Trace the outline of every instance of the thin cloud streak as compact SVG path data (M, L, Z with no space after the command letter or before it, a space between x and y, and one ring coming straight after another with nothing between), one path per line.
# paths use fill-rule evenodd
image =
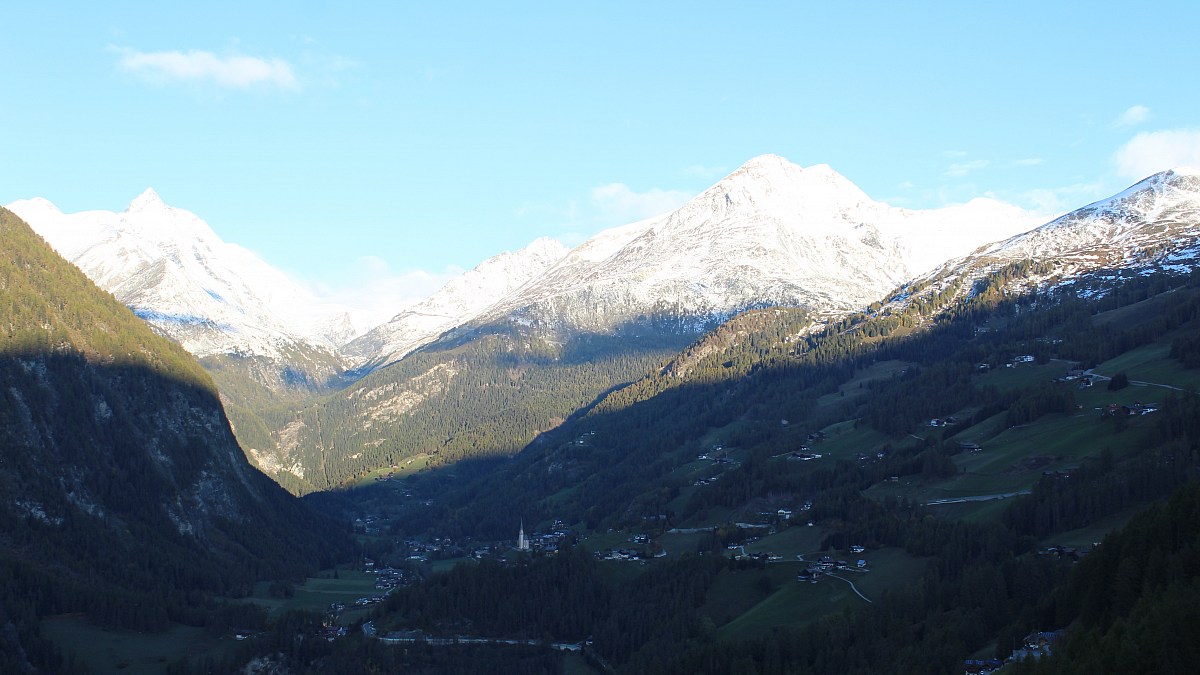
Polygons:
M981 159L952 164L947 169L944 174L947 178L962 177L973 171L985 168L990 165L990 161Z
M1151 113L1150 109L1146 106L1138 104L1130 107L1121 114L1112 124L1113 127L1125 127L1138 125L1148 120Z
M299 84L291 65L283 59L238 55L220 56L210 52L197 50L179 51L144 52L126 48L115 48L120 55L118 67L154 84L212 84L222 88L245 89L262 86L271 86L283 89L299 89Z

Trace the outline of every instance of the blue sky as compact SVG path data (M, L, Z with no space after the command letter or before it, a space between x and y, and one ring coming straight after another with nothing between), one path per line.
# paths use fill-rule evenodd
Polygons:
M17 3L6 8L0 27L0 129L0 203L42 195L66 211L121 208L148 186L168 203L198 213L220 234L312 284L341 289L390 278L394 292L425 292L450 273L546 234L574 244L597 231L669 209L760 153L778 153L803 166L827 162L874 197L902 207L934 207L987 195L1047 213L1081 205L1173 164L1200 164L1199 3L1159 2L1151 6L1093 3L1085 11L1046 3L629 3L268 3L244 2L170 3Z

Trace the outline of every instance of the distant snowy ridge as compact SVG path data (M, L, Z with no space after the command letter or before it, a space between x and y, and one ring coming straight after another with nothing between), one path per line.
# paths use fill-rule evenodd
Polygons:
M518 252L505 252L486 260L473 269L451 280L429 298L396 315L392 319L345 345L341 351L361 365L378 366L398 360L413 350L433 340L446 331L472 318L547 269L569 251L558 241L542 237Z
M31 225L49 244L106 290L198 357L220 353L238 353L277 357L287 345L305 344L333 351L347 330L344 309L320 304L309 292L244 248L222 241L203 220L190 212L168 206L149 188L119 213L95 210L65 215L49 201L40 198L15 202L7 207Z
M603 231L571 251L549 239L538 239L523 250L499 254L451 281L432 296L395 314L391 320L360 336L346 307L325 303L247 250L223 241L195 214L166 205L149 189L121 212L93 211L65 215L45 199L24 200L9 205L65 257L158 328L199 356L225 353L285 358L296 345L315 347L344 360L346 366L369 369L388 364L453 329L506 320L558 329L608 332L649 320L673 321L677 331L697 332L745 308L775 305L801 305L823 313L847 312L864 306L913 275L994 239L1030 229L1044 220L1013 206L986 199L936 210L903 210L872 199L826 164L803 168L777 156L765 155L753 159L672 213Z
M970 254L947 261L933 271L915 280L912 284L940 288L956 283L967 292L971 285L961 282L980 278L1007 264L1027 260L1054 264L1054 270L1047 278L1026 280L1021 283L1071 285L1079 275L1108 270L1184 272L1200 267L1200 170L1183 167L1155 174L1109 198L1095 202L1057 218L1033 230L982 246Z
M1052 221L1034 230L996 243L980 252L980 256L991 256L1006 259L1033 258L1064 258L1082 263L1096 262L1108 265L1132 263L1146 250L1200 234L1200 173L1194 169L1182 168L1159 173L1142 180L1113 197L1095 202Z
M918 211L895 208L868 198L858 187L826 165L803 168L771 154L751 160L673 213L603 232L582 244L541 275L494 305L477 319L477 323L509 320L556 329L608 331L634 325L650 316L674 319L682 330L699 331L745 308L778 305L806 306L821 313L843 313L865 306L910 277L913 269L925 269L940 261L947 250L963 253L994 237L997 232L1012 234L1037 224L1036 216L989 199L943 210Z

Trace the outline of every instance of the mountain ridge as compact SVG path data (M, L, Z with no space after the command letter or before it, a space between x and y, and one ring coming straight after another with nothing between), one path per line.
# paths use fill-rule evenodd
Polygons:
M1004 266L1026 260L1035 260L1051 265L1050 271L1018 282L1027 285L1075 285L1074 278L1120 268L1127 274L1143 274L1158 271L1177 272L1193 269L1200 264L1200 172L1183 167L1157 173L1110 197L1096 201L1061 216L1035 229L980 247L970 254L948 260L932 271L905 284L894 299L902 304L912 301L912 296L926 296L953 286L959 295L971 292L971 283Z
M946 238L944 231L959 212L993 213L993 220L1014 219L1006 225L1009 232L1021 231L1034 217L1014 218L1012 211L987 201L955 208L955 213L898 209L869 199L858 187L827 165L804 168L774 154L753 158L672 213L603 232L576 248L565 259L472 322L481 325L511 316L516 322L605 330L647 314L660 313L679 316L692 333L744 310L759 306L796 305L837 314L863 306L910 277L909 264L925 264L925 258L912 253L930 239ZM983 242L983 234L975 233L971 249Z
M166 205L151 187L133 199L123 212L92 211L64 214L43 197L11 204L69 260L200 357L219 353L279 356L284 345L307 345L343 359L346 367L371 369L395 360L444 332L463 325L485 323L541 302L565 325L581 320L589 329L621 323L648 310L698 316L682 322L693 332L749 307L804 302L843 308L868 301L938 255L928 251L933 241L942 252L951 240L962 238L962 219L1003 225L1014 233L1033 218L1015 207L980 199L944 209L921 211L894 208L873 200L826 164L802 168L777 155L761 155L750 160L673 213L602 231L571 252L534 243L522 250L532 264L518 273L492 274L508 253L497 254L450 282L422 302L397 312L390 321L363 331L354 328L344 307L318 307L314 297L245 249L223 241L194 213ZM765 273L763 261L743 260L722 267L721 258L739 257L735 230L724 233L728 246L708 251L722 274L695 265L680 267L690 253L705 252L703 225L746 219L741 210L762 221L789 222L800 216L809 232L743 228L743 237L771 236L772 248L742 240L743 247L764 252L790 243L792 249L779 263L794 261L797 247L816 248L836 232L844 256L854 249L857 257L844 261L858 279L850 284L836 274L818 274L796 281L783 274L766 274L761 291L740 280ZM572 317L571 303L600 303L619 313L613 302L636 305L607 319L599 310ZM655 293L635 293L619 280L634 273L655 286ZM862 258L863 242L874 242L902 260ZM590 279L611 286L592 294L569 288ZM879 272L888 282L878 284L865 278ZM857 236L845 229L846 224L862 226ZM685 246L672 257L665 246ZM688 273L671 276L671 266ZM975 234L971 249L985 238ZM528 298L517 294L528 283ZM854 298L835 302L849 291ZM656 265L660 274L645 274Z

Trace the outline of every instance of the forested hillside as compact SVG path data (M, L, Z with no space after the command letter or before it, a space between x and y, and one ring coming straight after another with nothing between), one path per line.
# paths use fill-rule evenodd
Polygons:
M635 337L581 334L552 340L531 329L517 325L488 326L466 338L438 342L408 355L403 361L370 374L347 388L298 407L273 406L247 422L269 428L270 445L265 447L252 440L264 438L265 432L246 429L247 452L284 482L303 490L341 488L374 472L375 477L452 466L464 460L512 456L542 432L552 429L611 389L638 378L683 345L684 338L666 332Z
M246 594L257 579L297 576L348 550L344 537L331 522L314 514L247 463L231 433L209 376L181 347L153 333L140 319L57 255L18 218L0 208L0 495L0 614L5 615L0 667L3 672L62 671L69 668L40 637L39 618L53 613L84 612L92 623L154 632L174 621L202 625L210 615L207 597Z
M530 523L566 522L593 557L566 551L521 571L486 564L465 568L394 596L378 614L378 626L443 634L470 627L476 634L575 641L591 636L594 657L624 673L961 672L966 659L1004 659L1031 633L1068 629L1072 644L1091 644L1128 617L1139 626L1134 642L1112 653L1133 663L1168 616L1187 618L1183 605L1159 608L1168 587L1186 597L1190 562L1150 546L1133 564L1107 559L1114 549L1096 542L1138 510L1185 485L1200 472L1200 403L1192 392L1200 376L1186 367L1200 329L1200 279L1193 276L1100 274L1032 291L1028 279L1054 277L1053 264L1014 263L972 284L969 295L952 290L915 302L888 302L816 331L803 311L757 310L731 321L637 383L611 393L583 415L546 434L488 477L460 487L433 470L403 483L433 503L401 506L392 523L396 532L422 532L464 540L510 537L515 517ZM849 572L866 593L831 596L839 580L797 584L793 576L822 554L849 556L852 545L865 550L867 572ZM646 567L595 560L617 531L653 542L640 547ZM766 556L795 540L804 558ZM1096 578L1127 568L1139 572L1116 583ZM1098 586L1113 590L1115 599L1089 599ZM570 588L551 581L570 565ZM1178 643L1193 633L1177 621ZM588 593L588 599L559 597L567 591ZM840 598L823 609L816 597ZM534 607L569 607L541 614ZM348 662L368 663L364 651Z
M1200 656L1200 521L1200 482L1193 481L1163 502L1135 517L1123 531L1107 537L1097 551L1079 564L1068 582L1046 601L1046 611L1053 611L1058 625L1070 625L1074 628L1050 657L1018 664L1011 673L1083 673L1106 672L1182 673L1191 671ZM1191 438L1200 437L1194 430Z

